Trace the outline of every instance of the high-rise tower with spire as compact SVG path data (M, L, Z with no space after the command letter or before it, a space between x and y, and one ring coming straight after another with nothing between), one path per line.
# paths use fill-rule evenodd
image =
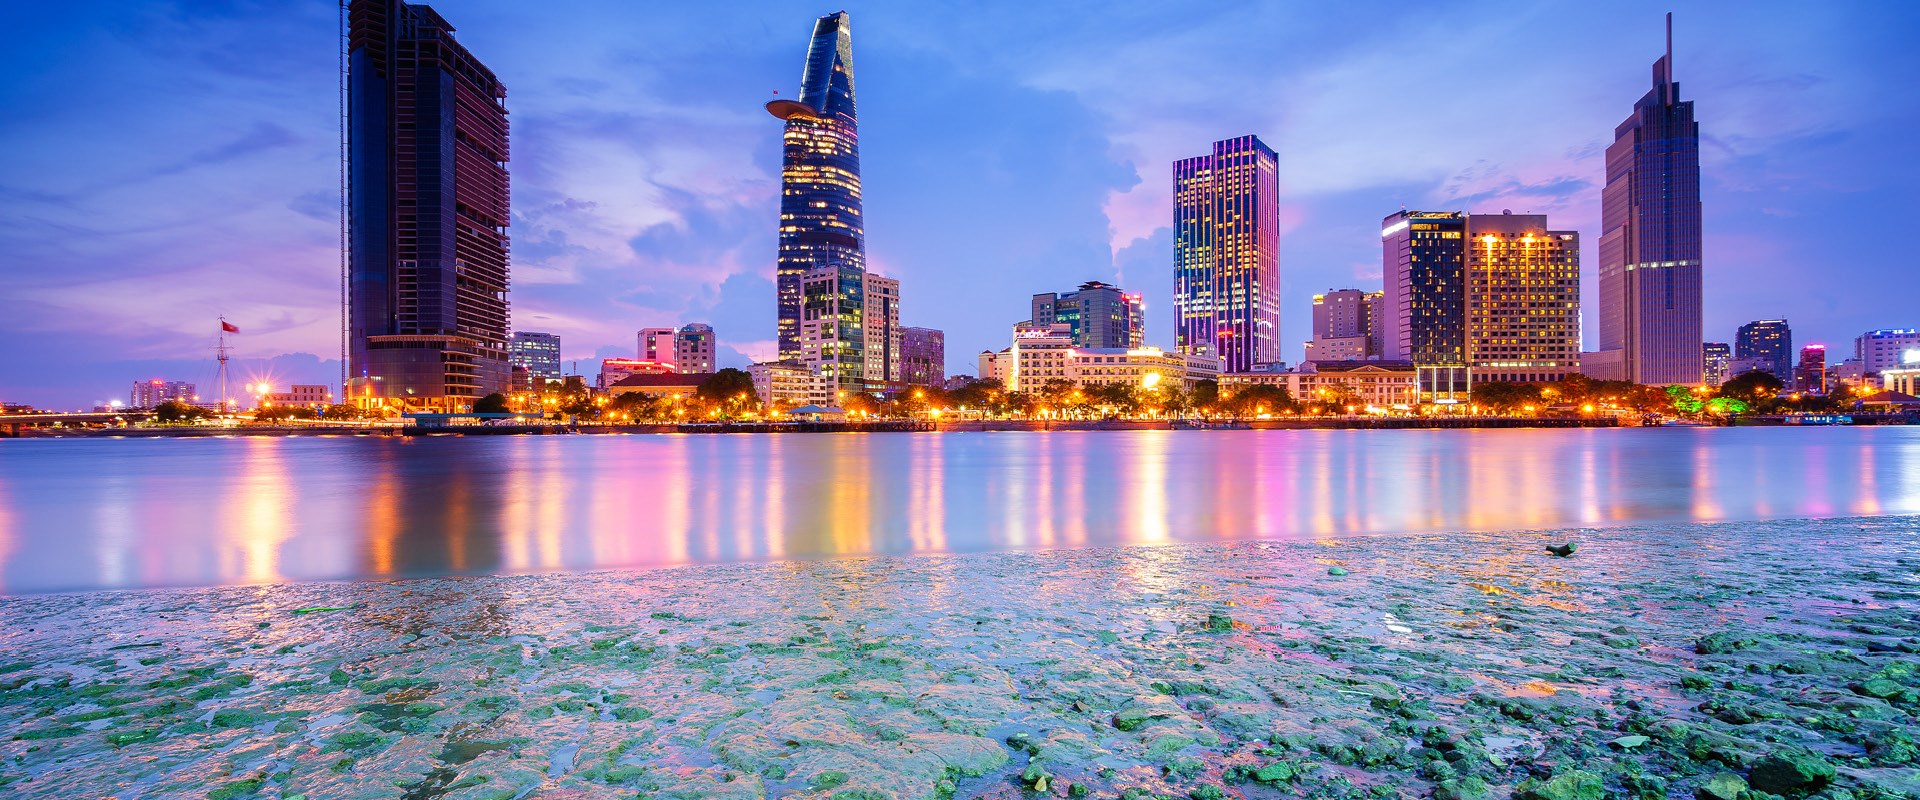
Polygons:
M1600 348L1614 377L1647 384L1699 384L1703 379L1702 322L1703 289L1702 220L1700 197L1699 134L1692 101L1680 101L1673 76L1672 15L1667 16L1667 53L1653 64L1651 90L1636 103L1633 113L1615 129L1615 141L1607 150L1600 247Z

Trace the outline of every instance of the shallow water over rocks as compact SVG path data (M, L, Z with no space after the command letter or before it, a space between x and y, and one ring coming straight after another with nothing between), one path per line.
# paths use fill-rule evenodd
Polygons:
M1528 532L1482 532L720 565L637 571L0 597L0 795L280 798L740 797L903 798L1063 796L1566 798L1731 796L1898 797L1920 791L1920 518L1887 517ZM1545 549L1571 540L1580 545L1570 558Z

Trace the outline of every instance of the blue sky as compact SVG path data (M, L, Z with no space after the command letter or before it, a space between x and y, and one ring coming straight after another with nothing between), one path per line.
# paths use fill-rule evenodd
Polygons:
M1920 96L1903 82L1920 71L1920 7L1888 3L1590 4L1543 2L1396 4L986 3L852 3L870 263L902 281L904 322L946 329L950 372L971 372L978 350L1003 347L1029 296L1099 278L1146 294L1149 343L1171 346L1170 164L1226 137L1254 132L1279 151L1282 189L1282 322L1287 360L1299 360L1311 294L1338 287L1379 288L1378 220L1399 208L1549 214L1555 227L1581 231L1591 347L1602 149L1648 83L1663 43L1662 12L1676 10L1676 73L1702 124L1709 339L1728 340L1744 320L1787 316L1798 340L1845 351L1862 330L1919 325L1910 248ZM338 377L336 11L326 3L176 2L24 5L9 11L13 41L0 63L0 332L12 346L0 365L0 400L66 408L124 396L131 380L162 376L212 385L215 317L238 323L236 380L325 381ZM708 4L448 0L435 5L508 86L513 131L515 326L561 334L567 360L631 354L637 328L696 321L713 323L732 366L771 352L779 123L759 108L775 92L794 94L813 17L839 8L786 2Z

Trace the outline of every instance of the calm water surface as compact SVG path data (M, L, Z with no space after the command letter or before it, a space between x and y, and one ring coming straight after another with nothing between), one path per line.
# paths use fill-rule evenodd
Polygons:
M1920 513L1920 428L1450 431L1283 431L481 437L0 441L0 593L559 570L894 553L957 552L1406 532L1622 525L1636 523Z

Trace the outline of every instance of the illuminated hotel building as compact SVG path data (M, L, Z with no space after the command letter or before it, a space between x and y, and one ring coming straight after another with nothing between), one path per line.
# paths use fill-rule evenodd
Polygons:
M1466 256L1467 215L1457 212L1402 211L1382 219L1383 296L1373 323L1378 327L1382 359L1411 362L1420 375L1422 399L1463 400L1470 389L1468 370Z
M818 270L833 270L857 276L865 272L863 225L854 83L849 17L845 11L819 18L814 27L798 99L777 99L765 105L770 114L784 121L781 205L776 273L778 318L777 325L779 358L804 359L803 337L806 275ZM863 344L849 343L856 352ZM856 321L851 332L860 332Z
M357 402L377 398L402 407L463 411L480 397L507 389L510 377L508 337L509 226L508 121L501 81L452 37L453 27L430 7L391 0L354 0L349 4L347 124L349 144L349 392Z
M1069 324L1076 346L1093 348L1138 348L1144 344L1144 310L1140 295L1127 293L1117 287L1098 281L1089 281L1080 285L1077 291L1063 294L1047 293L1032 295L1030 323L1048 325L1058 322Z
M1673 78L1672 19L1668 14L1667 53L1653 64L1651 90L1636 103L1633 113L1615 129L1615 142L1605 150L1606 182L1602 197L1602 233L1599 245L1600 351L1618 351L1614 377L1645 384L1699 384L1702 379L1702 222L1700 198L1699 133L1691 101L1681 101Z
M1579 371L1579 286L1578 233L1549 230L1546 215L1470 215L1467 219L1466 307L1468 360L1474 382L1543 382L1559 380Z
M1184 354L1215 353L1224 358L1226 372L1248 371L1280 361L1277 156L1255 136L1247 135L1214 143L1212 154L1176 161L1174 167L1175 304L1177 348Z

